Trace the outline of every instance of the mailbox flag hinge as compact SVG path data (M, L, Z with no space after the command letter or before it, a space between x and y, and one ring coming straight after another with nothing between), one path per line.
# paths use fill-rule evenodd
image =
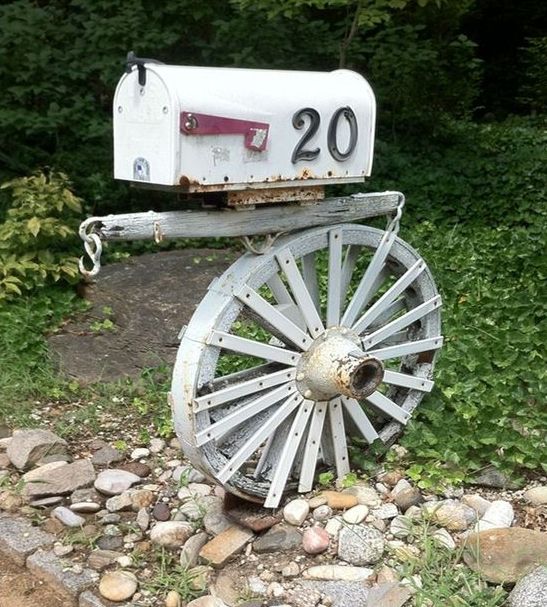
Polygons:
M147 58L141 58L137 57L133 51L129 51L127 55L126 64L126 72L129 73L132 71L133 66L137 65L138 71L138 77L139 85L143 87L146 85L146 70L145 63L159 64L163 63L155 59Z
M244 144L246 148L256 151L265 151L269 132L269 124L265 123L237 119L183 111L180 116L180 132L186 135L207 135L240 134L244 136Z

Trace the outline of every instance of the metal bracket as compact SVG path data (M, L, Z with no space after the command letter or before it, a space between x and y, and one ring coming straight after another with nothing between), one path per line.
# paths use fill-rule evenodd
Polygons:
M267 253L272 247L274 243L284 232L279 232L275 234L269 234L265 235L264 240L259 244L255 244L255 239L251 237L245 236L240 237L241 242L242 242L246 249L248 251L257 255L262 255Z

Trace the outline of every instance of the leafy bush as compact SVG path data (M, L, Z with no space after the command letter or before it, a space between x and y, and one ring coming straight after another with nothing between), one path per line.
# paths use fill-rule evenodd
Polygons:
M546 132L538 121L518 119L496 126L459 125L453 132L452 145L401 150L398 146L380 145L377 172L369 185L375 189L401 189L409 199L402 223L402 237L418 248L431 268L443 297L443 333L447 338L436 369L436 389L424 402L403 436L402 443L410 449L414 460L409 473L423 488L449 481L461 481L489 462L513 474L516 470L545 468L544 454L547 431L547 411L544 405L547 371L545 347L547 299L547 236L547 195L544 186L547 161Z
M67 250L75 236L76 218L81 209L81 203L70 190L66 175L53 173L48 176L40 173L30 177L20 178L4 184L0 187L11 190L12 196L12 203L6 214L4 222L0 224L0 301L47 284L60 281L74 282L78 275L77 258L67 256Z

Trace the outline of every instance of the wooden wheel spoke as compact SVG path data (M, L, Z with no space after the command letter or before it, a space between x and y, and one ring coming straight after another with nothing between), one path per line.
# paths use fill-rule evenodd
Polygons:
M266 323L267 327L272 327L282 335L285 339L290 341L302 350L307 350L312 342L311 338L286 316L268 302L254 290L245 285L236 295L238 299L251 309L255 313Z
M383 379L384 383L417 390L424 392L430 392L433 388L434 382L430 380L416 376L411 375L390 370L385 370Z
M313 409L311 401L304 401L303 405L299 408L294 419L289 432L289 438L284 445L277 465L273 476L268 494L264 503L264 507L277 507L278 505L290 472L307 423Z
M337 476L340 479L350 471L348 451L347 450L347 443L341 398L337 398L330 401L328 406L330 427L332 439Z
M276 255L279 265L286 277L293 295L304 318L310 334L315 338L319 336L324 330L323 324L309 291L299 270L295 260L290 250L286 248L281 251Z
M425 269L425 263L420 259L410 268L362 315L352 328L356 333L360 334L379 316L386 311L386 310L401 294Z
M365 398L367 401L377 409L396 420L402 424L406 424L410 416L410 414L384 395L377 391Z
M298 491L303 492L311 491L313 484L323 428L327 410L327 402L317 402L314 407L313 413L308 432L301 469Z
M439 337L430 338L408 342L375 350L366 351L368 354L382 360L387 360L397 358L411 354L414 354L438 349L442 346L443 338L439 336Z
M377 279L383 269L391 248L396 238L396 234L392 232L385 232L376 251L361 280L342 318L342 324L346 326L351 326L361 311L367 304L373 295Z
M341 293L341 283L342 245L342 233L340 228L334 228L329 233L329 249L328 272L327 314L326 326L330 327L338 325L340 321Z
M288 395L294 393L297 388L292 384L280 386L269 392L236 409L221 419L196 434L196 442L200 446L214 440L219 439L228 432L255 415L277 403Z
M267 360L279 362L291 366L295 366L300 358L300 354L294 351L226 333L221 331L214 330L209 339L208 343L237 353L260 358Z
M377 344L382 342L398 331L407 327L416 321L420 319L441 305L441 296L437 295L396 319L390 322L383 327L368 335L362 340L363 348L368 349Z
M370 444L379 438L378 434L368 417L357 400L350 398L342 397L342 401L346 410L362 435L369 444Z
M354 245L349 245L346 250L341 271L341 307L344 304L346 295L350 286L354 270L361 251L361 247Z
M194 409L195 413L205 410L213 408L226 403L276 386L294 380L296 373L293 367L265 375L260 376L243 382L237 383L194 399Z
M233 456L218 473L217 477L219 481L223 483L228 481L244 463L260 446L270 435L271 437L277 428L304 399L298 395L291 395L238 450Z

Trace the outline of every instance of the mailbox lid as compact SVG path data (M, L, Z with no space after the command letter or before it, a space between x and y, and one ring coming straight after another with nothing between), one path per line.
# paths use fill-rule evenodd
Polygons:
M146 85L140 87L136 68L120 80L114 102L115 177L160 186L182 187L188 191L205 191L303 185L361 181L371 172L375 129L375 99L371 88L363 77L349 70L337 70L330 73L228 68L207 68L146 64Z

